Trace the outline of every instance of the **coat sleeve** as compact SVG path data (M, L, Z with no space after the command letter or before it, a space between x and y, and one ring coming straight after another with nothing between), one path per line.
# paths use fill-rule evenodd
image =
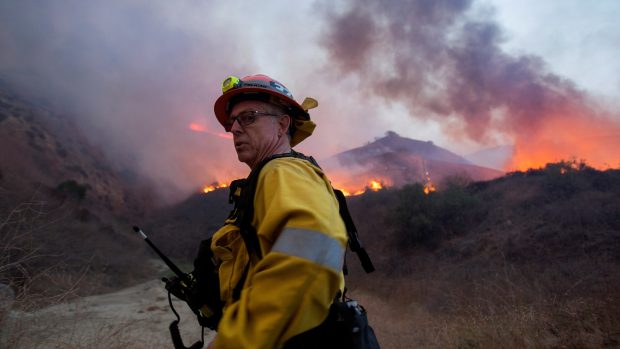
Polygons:
M347 238L344 226L339 214L337 201L329 184L321 171L298 159L273 160L261 171L254 200L255 212L253 224L257 231L264 257L257 263L246 281L239 300L227 308L220 323L215 348L281 348L287 340L320 324L327 316L329 307L339 289L344 286L342 267Z

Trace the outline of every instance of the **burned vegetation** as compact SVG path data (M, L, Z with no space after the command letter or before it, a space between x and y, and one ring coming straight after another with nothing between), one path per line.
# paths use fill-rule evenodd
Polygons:
M390 347L404 348L412 346L474 348L499 347L616 347L620 342L620 301L617 297L620 278L620 170L595 170L582 162L564 161L550 164L541 169L510 173L493 181L467 183L459 179L448 180L435 192L425 194L420 184L368 193L351 199L351 208L366 247L376 261L378 272L366 277L357 267L353 257L349 257L352 271L349 286L357 293L367 293L373 299L382 301L370 305L384 320L377 327L382 336L390 338Z

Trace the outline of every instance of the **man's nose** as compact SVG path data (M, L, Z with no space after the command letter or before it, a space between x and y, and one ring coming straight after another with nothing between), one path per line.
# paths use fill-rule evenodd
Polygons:
M232 133L240 133L244 130L243 129L239 123L237 119L234 119L230 129Z

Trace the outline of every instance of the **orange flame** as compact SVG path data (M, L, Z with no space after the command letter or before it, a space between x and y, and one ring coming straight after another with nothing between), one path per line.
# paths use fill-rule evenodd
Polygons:
M340 182L336 181L334 185L335 188L339 188L345 196L357 196L362 194L369 190L374 191L378 191L387 187L387 183L390 183L386 180L378 179L369 179L367 183L360 188L360 185L344 185Z
M217 189L223 188L227 188L229 184L225 183L219 183L215 182L210 185L207 185L202 188L203 193L208 193L216 190Z
M542 168L547 164L572 159L583 159L589 166L599 169L620 167L620 123L617 118L610 117L598 114L594 111L582 107L581 110L568 112L564 115L559 115L547 117L541 120L531 132L524 132L515 138L515 153L511 163L505 170L510 171L518 170L522 171L532 168Z
M425 171L425 179L424 188L423 190L426 195L428 195L432 192L436 192L436 188L432 181L431 182L430 173L427 171Z
M424 193L427 195L431 193L436 191L436 187L434 186L432 182L427 182L424 187Z
M218 137L226 139L232 139L232 135L228 133L219 132L215 132L210 130L204 125L199 123L193 122L188 125L189 129L195 132L205 133L217 136Z
M369 184L368 188L373 191L377 191L383 188L383 187L381 183L375 180L371 180Z
M342 189L340 190L342 191L344 196L357 196L362 194L365 193L365 190L361 189L356 191L352 193L346 190Z

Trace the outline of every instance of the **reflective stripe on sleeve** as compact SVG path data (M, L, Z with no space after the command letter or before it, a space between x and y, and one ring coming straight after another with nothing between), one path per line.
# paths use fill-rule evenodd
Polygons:
M344 249L336 239L316 231L298 228L285 228L282 232L276 242L273 246L271 251L285 254L302 258L331 269L338 273L342 271L344 254Z

